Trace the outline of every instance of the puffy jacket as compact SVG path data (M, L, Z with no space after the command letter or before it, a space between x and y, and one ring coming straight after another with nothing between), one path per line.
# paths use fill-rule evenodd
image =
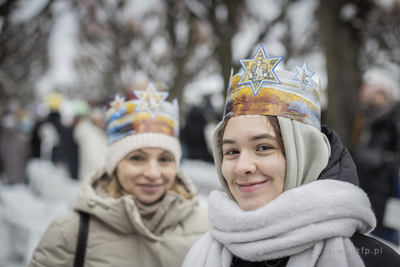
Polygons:
M85 258L85 267L117 267L132 266L165 267L180 266L186 254L194 242L211 227L208 221L206 209L200 206L196 198L186 199L174 192L168 191L164 197L160 206L147 226L144 225L134 200L131 195L126 195L116 199L109 197L103 197L96 193L95 187L97 182L106 175L105 170L101 169L90 178L85 180L80 189L79 194L74 205L74 211L54 220L47 230L35 251L29 267L48 266L73 266L75 257L80 216L76 211L83 211L90 214L89 230ZM190 193L195 193L195 188L191 181L179 172L176 178L183 184Z

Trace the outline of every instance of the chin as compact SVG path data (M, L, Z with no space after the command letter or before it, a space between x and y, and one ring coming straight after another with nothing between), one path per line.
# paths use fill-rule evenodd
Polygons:
M139 201L145 204L150 204L154 203L159 199L161 198L158 197L156 198L138 198Z
M271 199L242 199L241 201L237 201L240 207L243 211L252 211L262 207L271 202ZM242 204L239 204L240 203Z
M242 210L245 211L252 211L257 209L265 205L267 203L257 203L251 202L253 203L244 203L240 205L239 205Z

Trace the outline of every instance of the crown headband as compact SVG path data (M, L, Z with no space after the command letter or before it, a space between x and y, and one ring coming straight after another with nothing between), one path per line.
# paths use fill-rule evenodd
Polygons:
M227 94L224 113L224 120L232 117L244 115L268 115L279 116L297 120L321 130L320 115L320 86L311 79L315 72L309 71L306 61L302 67L296 65L297 73L280 70L274 70L283 57L268 58L265 53L263 46L261 45L253 59L239 60L245 72L241 75L238 74L231 76Z
M116 95L114 101L110 103L111 106L106 115L107 123L107 141L109 145L127 136L142 133L160 133L179 138L179 107L176 99L171 103L164 100L168 97L168 92L158 92L153 83L150 81L145 91L135 90L132 92L139 98L133 100L125 101L125 98L118 95Z

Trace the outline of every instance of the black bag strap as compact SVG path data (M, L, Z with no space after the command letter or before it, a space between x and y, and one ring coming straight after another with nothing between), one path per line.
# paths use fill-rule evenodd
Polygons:
M84 265L85 254L87 241L89 225L89 214L84 212L79 211L81 212L78 212L80 216L80 223L78 239L76 249L74 267L83 267Z

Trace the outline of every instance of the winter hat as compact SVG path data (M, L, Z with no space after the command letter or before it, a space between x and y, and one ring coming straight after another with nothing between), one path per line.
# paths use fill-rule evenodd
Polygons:
M265 53L262 44L253 59L245 60L239 60L245 72L231 77L226 100L223 120L218 124L213 135L213 155L221 185L229 197L234 200L221 170L222 162L221 131L224 124L228 119L238 116L251 115L268 115L277 116L282 135L286 158L286 168L285 191L316 180L321 172L327 165L330 155L330 144L326 136L320 132L320 86L310 78L315 74L308 69L307 62L301 67L296 65L297 73L280 70L274 70L283 57L268 58Z
M145 91L135 90L134 92L138 99L126 101L124 97L116 96L114 101L110 103L111 106L106 115L107 125L107 138L108 146L106 154L106 170L109 175L113 174L118 164L126 155L135 150L143 148L157 148L165 150L171 153L174 157L176 163L178 166L181 158L181 148L179 140L179 107L176 99L172 103L165 101L169 93L165 92L158 92L153 83L150 81Z
M45 99L46 106L47 106L51 112L59 111L61 105L63 101L64 100L62 95L58 93L54 92L50 93Z

